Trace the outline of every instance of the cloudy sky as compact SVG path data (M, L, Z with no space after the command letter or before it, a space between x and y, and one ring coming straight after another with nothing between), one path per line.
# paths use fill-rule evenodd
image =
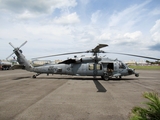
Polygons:
M118 52L135 54L155 57L160 58L160 0L0 0L0 59L4 59L12 53L12 47L8 43L10 42L17 47L27 40L28 41L26 45L22 47L23 52L26 58L30 59L36 57L53 54L89 50L93 48L100 43L108 44L109 46L102 49L110 52ZM138 60L141 58L128 57L119 55L107 54L106 56L114 59L118 58L122 60L132 60L136 59ZM69 56L65 56L66 59ZM55 59L54 57L49 59Z

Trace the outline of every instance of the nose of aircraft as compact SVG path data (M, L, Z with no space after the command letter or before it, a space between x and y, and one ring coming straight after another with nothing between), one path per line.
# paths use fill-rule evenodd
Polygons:
M129 75L134 74L135 74L135 70L130 68L128 68L128 73Z
M134 74L135 74L136 77L139 77L139 73L137 73L136 74L135 69L128 68L128 73L129 75Z

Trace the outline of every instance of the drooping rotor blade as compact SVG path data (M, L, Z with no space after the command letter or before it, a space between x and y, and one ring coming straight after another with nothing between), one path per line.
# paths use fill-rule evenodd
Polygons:
M101 48L108 46L107 44L100 44L98 45L93 49L97 51L98 50Z
M26 41L18 48L20 48L26 44L28 42Z
M94 48L94 49L86 51L78 52L65 53L61 54L51 55L39 57L33 58L31 59L38 59L50 57L59 56L72 54L76 54L87 53L92 53L96 54L100 52L101 52L100 49L101 48L108 46L107 44L100 44L98 45Z
M145 58L149 59L160 60L160 58L156 58L147 56L136 55L132 54L121 53L113 52L105 52L105 53L118 54L130 56L138 57Z
M101 47L102 48L108 46L107 44L101 44L97 45L94 49L93 48L91 52L96 53L98 53Z
M72 54L77 54L86 53L88 51L84 51L80 52L76 52L66 53L53 55L43 56L41 57L31 58L34 59L46 58L49 57L60 56Z

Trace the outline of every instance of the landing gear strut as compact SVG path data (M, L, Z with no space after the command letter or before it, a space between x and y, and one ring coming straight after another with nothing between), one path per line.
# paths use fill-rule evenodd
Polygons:
M32 76L32 78L35 78L41 74L42 73L37 73L37 74Z
M121 80L122 76L118 76L118 79Z

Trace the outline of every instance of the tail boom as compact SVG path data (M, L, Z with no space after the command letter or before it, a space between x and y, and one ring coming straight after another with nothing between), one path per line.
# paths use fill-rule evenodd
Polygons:
M29 71L33 72L33 68L34 68L28 61L22 53L23 52L19 49L25 44L26 44L27 41L26 41L18 48L19 47L15 48L12 43L9 43L14 49L12 54L8 57L7 56L7 60L11 55L15 53L16 57L17 55L17 60L20 65L24 66L24 70L25 68L28 72Z

